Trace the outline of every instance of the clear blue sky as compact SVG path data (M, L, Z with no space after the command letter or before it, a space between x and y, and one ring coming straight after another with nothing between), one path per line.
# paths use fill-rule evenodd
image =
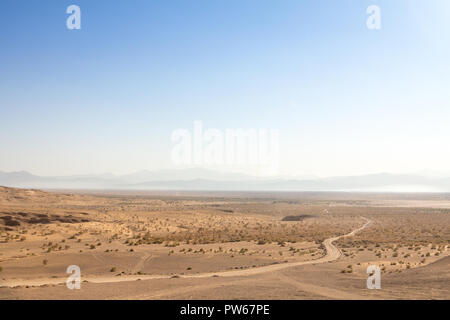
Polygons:
M271 128L281 130L281 174L314 174L323 176L389 172L449 171L450 155L450 0L327 0L191 0L75 1L1 0L0 5L0 171L27 170L40 175L57 175L110 172L119 174L140 170L170 167L171 133L178 128L192 128L193 120L201 120L207 128ZM382 30L373 31L366 28L366 8L372 4L380 5L382 15ZM72 4L80 5L82 13L82 30L66 29L66 7Z

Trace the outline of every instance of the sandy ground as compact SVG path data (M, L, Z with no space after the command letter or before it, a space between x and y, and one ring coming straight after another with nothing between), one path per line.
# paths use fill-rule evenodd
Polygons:
M0 188L0 299L289 299L450 299L449 236L450 225L447 196L432 195L430 199L423 195L405 199L390 195L383 200L379 195L367 195L366 199L346 194L340 198L335 194L219 194L172 194L68 193ZM65 284L68 265L79 265L82 275L82 289L70 291ZM382 290L368 290L366 286L367 275L366 270L369 265L378 265L382 271ZM423 202L433 201L429 208L420 206ZM297 221L284 221L287 217L298 217Z

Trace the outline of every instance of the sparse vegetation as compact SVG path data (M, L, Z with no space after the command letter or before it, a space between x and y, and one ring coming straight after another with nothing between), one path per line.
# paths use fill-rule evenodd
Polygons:
M20 225L7 227L11 230L0 231L0 242L19 248L13 253L0 253L3 262L15 256L18 264L26 257L36 256L38 262L45 257L57 264L60 256L66 254L95 257L91 262L97 264L118 259L125 259L134 265L122 268L128 271L117 272L117 267L107 267L104 272L118 273L114 276L143 275L149 264L167 262L168 269L160 272L167 275L195 270L195 273L241 270L274 264L301 261L316 261L326 254L323 241L328 238L348 233L361 225L362 215L373 220L373 224L361 232L334 242L343 251L334 274L340 273L364 277L368 261L379 265L383 272L401 272L431 263L449 255L449 237L448 230L450 209L371 207L364 202L344 200L297 200L254 198L192 197L188 198L167 196L163 200L148 196L91 196L75 195L83 201L46 201L45 205L37 202L20 210L14 210L37 218L48 219L50 223L26 223L28 217L13 213L10 207L0 211L0 229L4 226L2 216L8 215ZM304 215L309 217L298 221L281 221L287 216L299 217ZM61 224L61 219L88 220L80 223L65 222ZM48 259L43 259L43 265L48 265ZM13 269L8 264L8 276ZM32 244L40 241L38 249ZM150 251L153 259L147 259Z

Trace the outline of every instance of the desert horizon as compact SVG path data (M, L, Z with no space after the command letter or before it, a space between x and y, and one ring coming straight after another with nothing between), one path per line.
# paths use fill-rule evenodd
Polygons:
M7 187L43 189L48 190L104 190L157 191L210 191L281 192L335 192L420 193L450 193L450 176L443 174L401 174L381 173L347 176L320 177L315 175L299 176L274 175L267 177L228 171L219 171L201 167L194 167L186 169L178 168L162 170L142 170L128 174L116 175L110 173L96 174L81 174L70 176L43 176L35 175L26 171L8 172L0 172L0 183Z

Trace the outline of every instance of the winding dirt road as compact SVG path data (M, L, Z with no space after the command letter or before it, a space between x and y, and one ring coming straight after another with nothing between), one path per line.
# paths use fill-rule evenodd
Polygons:
M306 261L294 262L270 265L261 267L257 267L243 270L235 270L178 276L180 278L196 278L221 277L227 277L246 276L275 271L298 266L313 264L317 264L329 262L337 260L342 254L340 249L332 243L339 239L352 236L364 229L372 223L372 220L362 217L360 217L366 221L364 225L347 234L327 239L323 242L323 244L325 251L325 255L318 259ZM82 281L86 281L92 283L111 283L131 281L141 280L164 279L168 279L173 278L173 276L167 275L126 275L122 276L102 276L82 277ZM53 279L19 280L6 281L0 285L6 287L27 286L57 285L66 283L67 278L57 278ZM146 261L147 257L142 261Z

